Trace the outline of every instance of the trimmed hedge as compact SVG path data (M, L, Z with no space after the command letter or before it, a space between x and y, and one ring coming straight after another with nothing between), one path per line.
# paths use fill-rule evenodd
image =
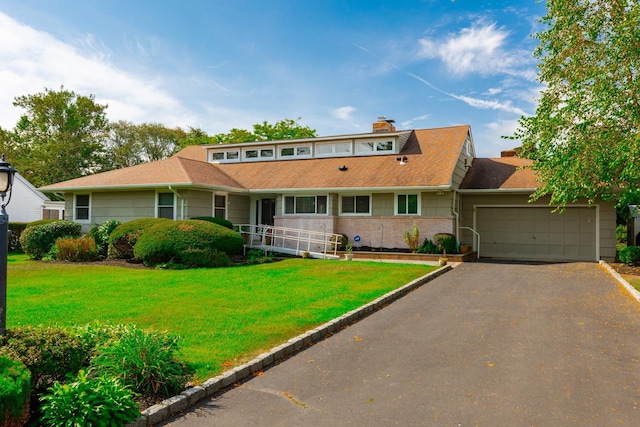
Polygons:
M215 266L213 262L217 252L222 252L228 255L233 255L241 252L243 248L243 240L240 234L217 224L199 220L183 220L159 224L148 229L140 236L134 248L135 257L142 260L146 265L155 265L168 263L183 264L189 267L208 267ZM210 264L207 260L212 260Z
M108 250L109 238L114 229L121 225L121 222L117 220L108 220L100 224L97 224L92 227L86 235L93 238L95 242L98 255L104 258L108 255Z
M29 405L31 374L25 365L19 361L0 355L0 425L5 426L21 426L25 425L29 418Z
M21 235L20 240L21 245L25 253L34 259L41 259L50 252L57 239L62 238L75 238L81 236L81 225L67 220L54 220L54 222L50 222L34 226L28 225Z
M225 227L232 230L234 229L233 224L232 222L222 218L214 217L194 217L190 219L199 220L200 220L214 223Z
M118 259L133 259L135 255L133 249L136 243L145 230L159 224L167 224L173 222L172 220L163 218L141 218L121 224L114 229L109 236L108 247L108 257Z
M20 237L22 233L27 227L29 223L17 222L10 222L8 225L9 234L8 239L8 251L22 251L22 248L20 244Z
M31 227L38 226L55 222L60 221L62 221L62 219L41 219L43 220L38 220L27 223L27 228Z

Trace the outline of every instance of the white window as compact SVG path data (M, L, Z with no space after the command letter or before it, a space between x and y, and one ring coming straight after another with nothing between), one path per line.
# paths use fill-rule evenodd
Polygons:
M274 148L261 148L263 149L255 148L249 148L243 150L243 158L248 161L252 161L264 159L273 159L274 155Z
M398 194L396 200L396 215L417 215L419 211L419 196L416 194Z
M340 212L343 214L353 214L366 215L370 214L370 195L358 195L356 196L341 196L341 208Z
M351 155L351 143L319 143L315 145L316 151L316 155L319 157L338 156L347 155Z
M78 222L90 222L90 205L91 199L90 194L76 194L75 197L74 216L74 220Z
M393 141L390 140L386 141L374 141L358 142L357 147L357 152L360 153L380 153L380 154L392 152L394 149L394 145Z
M157 217L160 218L174 219L174 211L175 213L174 205L175 195L171 192L167 193L157 193Z
M321 196L285 196L285 214L327 214L327 195Z
M226 219L226 196L224 195L214 195L214 217L225 219Z
M211 161L214 162L235 161L239 161L239 150L233 149L234 150L219 151L215 151L211 152L210 157Z
M296 158L311 157L311 145L305 145L303 146L294 146L280 147L280 158Z

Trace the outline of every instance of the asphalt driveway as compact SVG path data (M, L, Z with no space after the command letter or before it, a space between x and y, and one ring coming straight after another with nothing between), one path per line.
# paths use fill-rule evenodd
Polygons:
M218 397L208 399L163 425L175 427L200 426L474 426L640 426L640 304L628 295L606 271L595 263L576 263L531 265L502 263L465 263L379 311Z

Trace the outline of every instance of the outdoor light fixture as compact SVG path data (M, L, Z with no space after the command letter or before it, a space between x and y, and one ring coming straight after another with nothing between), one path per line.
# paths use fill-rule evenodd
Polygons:
M346 165L342 165L337 168L341 171L347 171L348 169L348 167Z
M5 159L4 153L0 160L0 201L1 205L0 216L0 336L6 336L6 308L7 286L7 267L8 245L8 226L9 218L5 208L10 202L14 176L16 171Z
M403 156L401 157L399 156L395 159L400 163L398 164L403 165L407 163L408 161L408 160L407 156Z

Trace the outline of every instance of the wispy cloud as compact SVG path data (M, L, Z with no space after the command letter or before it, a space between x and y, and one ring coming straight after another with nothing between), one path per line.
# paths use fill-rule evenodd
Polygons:
M83 95L94 94L97 102L109 105L107 113L111 120L124 119L136 122L149 121L161 122L169 126L180 125L193 122L193 114L182 105L181 101L164 90L162 79L157 77L138 77L109 63L109 52L103 47L101 42L89 35L77 42L76 46L61 41L48 34L19 23L5 14L0 13L0 39L4 41L0 45L0 63L4 65L0 70L0 126L7 128L13 127L22 112L12 105L13 99L18 96L41 92L46 88L57 90L62 86Z
M425 38L419 40L419 47L418 58L440 59L451 73L462 76L471 73L477 73L482 75L505 74L517 74L527 78L531 74L522 74L526 71L520 69L522 65L530 63L529 55L523 55L522 52L512 51L506 48L509 32L503 28L498 28L495 23L485 23L481 20L467 28L464 28L458 32L439 39Z
M352 115L356 110L356 108L352 106L344 106L335 109L332 111L332 115L337 118L343 120L352 121L353 119Z
M414 117L401 123L402 127L406 129L413 128L415 127L413 123L425 121L430 117L431 117L431 114L427 114L415 117Z

